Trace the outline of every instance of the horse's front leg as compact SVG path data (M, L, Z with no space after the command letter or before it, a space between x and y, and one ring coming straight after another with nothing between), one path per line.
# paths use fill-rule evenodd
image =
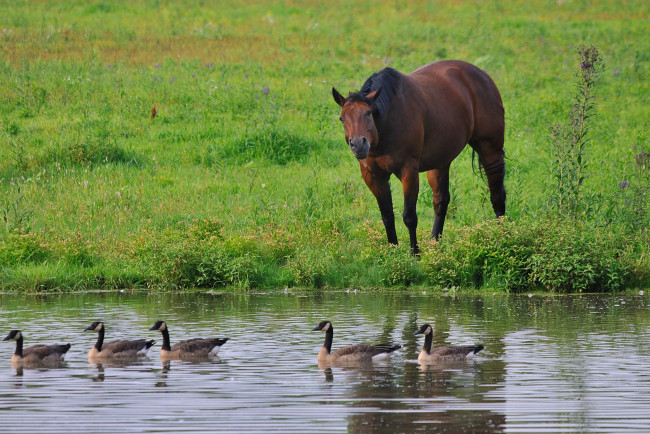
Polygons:
M400 179L402 183L404 198L404 203L403 220L409 232L411 249L411 253L415 255L419 254L419 248L417 242L417 235L416 231L418 221L416 209L417 201L419 190L419 173L417 169L409 169L402 171Z
M389 181L390 174L373 174L362 165L361 168L363 178L369 188L375 197L379 208L386 233L388 242L397 246L398 243L395 226L395 221Z

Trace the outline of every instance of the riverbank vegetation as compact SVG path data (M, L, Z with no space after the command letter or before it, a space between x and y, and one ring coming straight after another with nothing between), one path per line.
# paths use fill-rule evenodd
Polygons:
M38 291L131 288L175 289L196 287L277 288L291 287L334 288L474 287L510 291L549 290L559 292L608 291L650 286L650 145L648 141L650 44L646 35L650 7L643 1L422 2L382 3L371 7L336 0L327 4L266 1L213 3L187 0L176 2L1 2L0 31L0 286L1 290ZM465 59L488 71L500 88L506 111L507 218L495 221L484 180L473 169L469 149L452 164L450 206L444 235L439 243L428 240L433 219L432 196L424 175L418 201L420 257L409 256L407 231L397 217L399 247L387 245L376 202L360 177L358 164L345 145L330 87L356 91L369 75L387 66L408 72L425 63L446 58ZM599 57L598 79L584 89L584 54L593 45ZM396 216L402 214L401 185L392 180ZM582 121L587 129L574 129Z

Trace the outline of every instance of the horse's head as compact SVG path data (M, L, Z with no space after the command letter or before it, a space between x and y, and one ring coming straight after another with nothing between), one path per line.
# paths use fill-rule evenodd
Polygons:
M347 143L357 159L365 159L368 155L371 147L377 144L378 140L378 134L374 119L376 113L375 102L380 93L381 89L376 90L364 96L359 93L350 94L348 98L344 98L335 88L332 88L332 92L335 102L342 107L340 118L343 125Z

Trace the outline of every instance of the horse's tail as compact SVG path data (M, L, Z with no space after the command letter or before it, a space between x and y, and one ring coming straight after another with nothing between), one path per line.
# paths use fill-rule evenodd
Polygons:
M477 172L476 168L476 164L475 162L477 158L476 157L477 154L475 149L472 146L472 157L471 161L472 165L472 170L475 175ZM483 166L480 160L480 157L478 157L479 174L481 178L485 179L484 173Z
M502 151L502 159L497 160L486 167L481 159L479 154L477 154L476 149L472 148L472 169L475 174L477 173L475 161L478 161L478 171L481 178L487 183L486 174L493 171L499 170L503 170L505 163L505 150Z

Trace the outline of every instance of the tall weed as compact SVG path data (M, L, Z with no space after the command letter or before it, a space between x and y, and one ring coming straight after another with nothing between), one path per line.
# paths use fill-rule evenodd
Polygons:
M556 187L551 198L552 202L561 214L573 217L577 217L584 208L582 190L588 165L588 145L590 141L591 121L595 109L594 94L595 87L599 80L604 68L602 57L594 45L588 47L582 45L577 48L579 58L578 81L576 86L577 90L575 100L569 113L569 124L556 123L551 126L551 133L552 137L551 148L554 159L553 173L556 181Z

